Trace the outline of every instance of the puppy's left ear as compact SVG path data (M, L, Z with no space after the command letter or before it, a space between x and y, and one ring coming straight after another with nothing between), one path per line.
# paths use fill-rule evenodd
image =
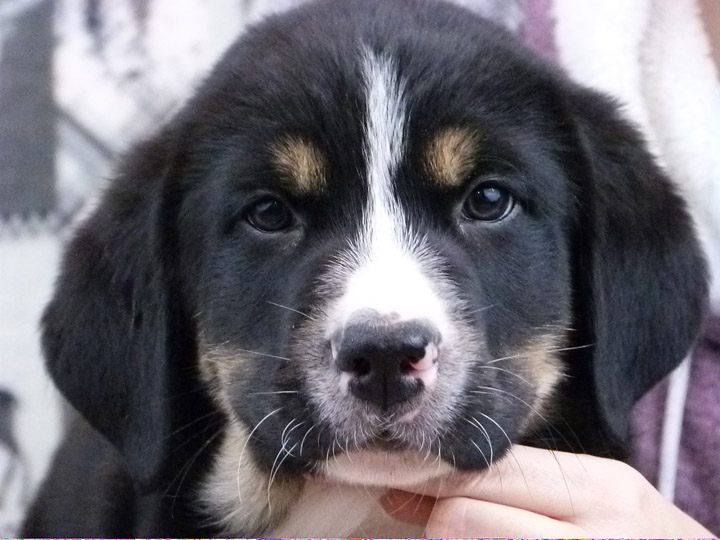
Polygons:
M591 368L596 402L609 434L619 441L626 440L631 409L638 399L678 365L692 346L700 326L707 295L707 277L704 259L684 202L646 148L639 132L617 114L617 106L606 97L584 90L574 90L570 104L580 150L570 166L579 200L578 226L574 241L576 310L579 325L584 325L584 338L594 344Z

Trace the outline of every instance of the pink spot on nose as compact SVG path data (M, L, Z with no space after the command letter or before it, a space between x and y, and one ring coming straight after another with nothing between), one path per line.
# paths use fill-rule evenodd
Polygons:
M425 348L425 354L421 359L414 360L410 363L411 367L410 374L416 374L413 372L423 372L434 368L438 359L438 349L437 345L433 343L429 343Z
M420 380L424 383L426 389L431 389L437 380L439 352L438 346L434 343L429 343L425 348L425 355L421 358L413 360L409 362L409 368L406 374Z

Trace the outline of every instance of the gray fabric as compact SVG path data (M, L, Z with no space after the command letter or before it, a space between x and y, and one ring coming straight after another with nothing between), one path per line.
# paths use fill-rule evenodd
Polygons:
M19 12L15 19L4 24L4 33L0 61L0 150L0 219L19 214L24 217L48 215L54 208L55 202L54 173L55 121L52 88L53 1L45 0Z

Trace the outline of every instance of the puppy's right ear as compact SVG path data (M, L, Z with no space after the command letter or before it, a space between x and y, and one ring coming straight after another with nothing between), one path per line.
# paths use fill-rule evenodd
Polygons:
M190 414L188 405L175 397L193 391L187 385L190 377L181 378L179 374L191 369L195 350L194 329L188 327L182 295L178 287L176 233L173 229L176 193L170 198L167 178L175 163L169 136L162 136L128 156L118 178L108 189L95 213L79 227L65 254L55 293L42 318L42 342L48 370L61 392L95 429L104 435L120 450L139 485L152 484L163 472L169 448L178 444L172 439L177 424Z

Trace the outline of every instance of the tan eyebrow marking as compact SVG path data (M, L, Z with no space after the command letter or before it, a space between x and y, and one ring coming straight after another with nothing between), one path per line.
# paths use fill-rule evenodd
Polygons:
M325 187L325 177L326 165L323 155L317 147L305 139L293 136L282 140L272 148L272 154L275 166L292 181L297 189L302 192L321 190Z
M449 127L436 134L430 142L427 148L425 157L426 165L431 176L435 181L445 186L454 186L460 184L468 173L470 173L474 165L476 156L480 147L480 141L477 133L467 128L459 127Z

